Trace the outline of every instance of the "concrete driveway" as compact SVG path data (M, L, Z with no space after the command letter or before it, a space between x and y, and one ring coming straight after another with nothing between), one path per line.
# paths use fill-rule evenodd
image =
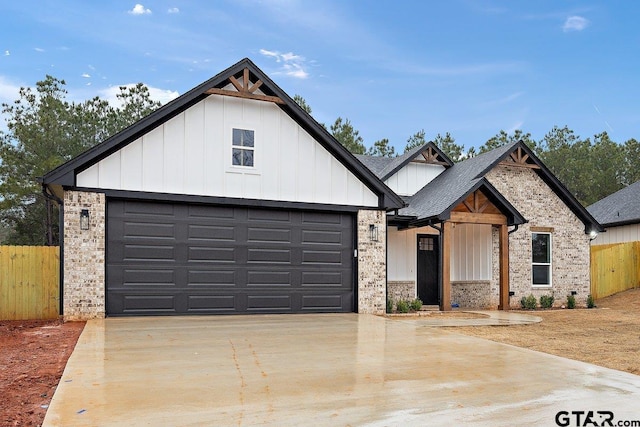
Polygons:
M609 416L596 411L612 411L615 420L640 420L640 377L625 373L429 327L417 321L392 320L368 315L347 314L343 315L299 315L115 318L88 322L73 353L46 415L44 426L198 426L309 425L354 426L435 425L555 425L558 410L569 413L558 417L562 425L578 425L573 411L585 411L579 422L583 423L590 410L598 425Z

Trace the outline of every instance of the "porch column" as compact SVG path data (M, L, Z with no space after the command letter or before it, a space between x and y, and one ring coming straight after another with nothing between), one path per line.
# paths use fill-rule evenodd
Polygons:
M499 226L500 233L499 236L499 251L500 255L499 264L500 262L499 270L500 274L499 283L500 292L499 293L499 303L498 310L506 310L510 309L509 298L509 259L508 236L507 224L503 224Z
M442 290L440 302L440 311L451 311L451 283L450 279L451 251L452 229L452 224L449 220L443 223L442 234L442 280Z

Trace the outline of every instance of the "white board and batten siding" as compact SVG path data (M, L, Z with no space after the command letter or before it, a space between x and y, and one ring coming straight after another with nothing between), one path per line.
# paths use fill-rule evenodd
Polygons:
M492 229L490 225L465 224L457 224L453 230L453 237L451 259L451 282L467 281L492 280ZM396 227L388 227L388 249L387 254L388 260L387 264L389 281L415 281L417 272L417 234L439 234L436 230L429 227L415 228L398 231Z
M389 281L416 281L417 267L417 234L433 234L437 235L438 231L430 227L414 228L406 229L398 231L396 227L388 227L387 272Z
M207 98L77 175L77 183L79 187L192 195L376 207L378 203L378 197L274 103L214 95ZM232 132L233 128L253 130L255 140L254 167L232 166Z
M405 196L411 196L416 193L428 183L434 179L445 170L444 166L431 164L419 163L410 162L385 181L385 184L397 194Z
M606 232L598 234L597 238L591 241L591 246L600 245L613 244L640 241L640 224L631 224L627 225L611 227L606 228Z

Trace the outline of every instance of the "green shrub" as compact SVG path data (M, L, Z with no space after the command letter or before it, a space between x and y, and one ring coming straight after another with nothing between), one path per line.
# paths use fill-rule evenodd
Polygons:
M404 300L401 300L396 303L396 308L397 312L402 313L408 313L409 311L409 304L408 302Z
M541 308L547 309L553 307L554 297L553 295L542 295L540 298L540 304Z
M417 298L416 298L409 303L409 308L413 311L420 311L421 308L423 304L421 300Z
M389 298L386 302L386 313L392 313L393 309L393 300Z
M567 298L567 308L570 309L574 309L576 304L575 296L571 295L568 295Z
M587 300L587 308L594 308L595 306L595 301L592 295L590 294L589 293Z
M530 295L526 297L522 297L521 301L521 305L523 309L530 310L535 310L537 307L537 301L535 297L531 293Z

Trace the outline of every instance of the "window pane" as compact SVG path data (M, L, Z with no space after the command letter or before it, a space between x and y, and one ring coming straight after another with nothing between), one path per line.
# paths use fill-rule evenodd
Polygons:
M237 146L242 146L242 133L243 131L239 129L233 129L232 140L232 145Z
M546 265L533 265L533 285L550 285L550 266Z
M242 150L243 152L243 166L253 166L254 161L253 160L253 150Z
M532 236L532 261L535 263L550 263L550 234L540 234L534 233Z
M242 130L242 145L246 147L254 147L254 131L250 130Z
M244 150L234 148L233 150L232 148L232 164L237 166L238 165L242 165L242 151Z

